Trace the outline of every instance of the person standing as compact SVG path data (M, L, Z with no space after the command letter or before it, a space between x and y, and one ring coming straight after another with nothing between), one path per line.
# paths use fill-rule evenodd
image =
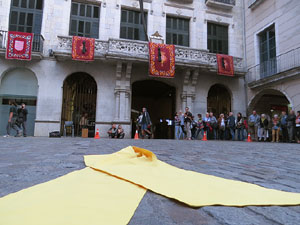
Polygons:
M268 124L269 126L268 120L265 115L266 114L262 114L260 119L261 135L259 141L262 141L262 138L264 138L264 141L268 141L267 140Z
M248 121L248 128L251 135L252 140L253 140L257 141L258 139L258 129L260 125L260 119L259 114L258 116L255 110L254 110L252 114L249 116Z
M3 136L5 137L9 137L11 133L11 129L13 129L17 132L16 137L18 137L22 136L22 132L20 128L18 127L16 123L17 121L17 104L13 101L9 101L9 103L11 106L9 112L9 117L7 127L6 126L7 135Z
M272 142L279 142L279 136L280 126L280 122L279 118L277 114L275 114L272 120Z
M209 119L212 132L212 137L210 138L216 140L217 138L218 122L216 118L213 113L214 112L210 112L209 116L210 120Z
M240 141L244 141L244 120L242 114L239 112L237 115L237 119L236 124L237 132L238 140Z
M233 116L233 112L231 112L230 111L229 116L227 120L229 129L230 129L230 132L232 139L233 142L235 139L235 126L236 122L235 121L235 117Z
M20 108L17 111L17 122L19 127L21 128L22 125L23 132L23 136L26 137L27 135L27 129L26 122L27 124L27 119L28 109L27 111L25 103L22 103Z
M149 113L148 113L146 108L144 108L146 107L142 108L142 115L141 122L142 138L144 138L147 132L147 134L148 134L150 138L151 134L151 133L149 129L151 126L152 125Z
M192 114L189 110L189 107L187 107L185 108L184 121L186 133L186 138L187 140L191 140L191 126L192 118Z
M297 143L300 144L300 111L297 111L296 122L296 131Z
M292 109L287 117L287 127L289 139L289 141L291 144L294 140L295 134L295 126L296 118L295 113Z
M201 132L201 136L200 139L202 139L204 134L204 123L202 118L202 114L198 114L197 117L198 115L197 127L196 136L195 134L195 138L196 140Z
M185 126L184 121L184 115L181 110L180 112L179 110L179 114L178 115L180 119L181 133L182 131L182 137L184 140L184 136L186 136Z
M178 141L180 138L183 134L181 128L181 120L178 113L177 112L174 119L175 127L175 137Z
M289 116L287 116L285 111L282 111L282 114L280 122L281 127L282 131L282 142L288 142L288 137L287 122L287 117Z
M225 122L224 114L220 114L220 117L218 119L219 135L219 139L221 140L224 140L225 136L226 123Z

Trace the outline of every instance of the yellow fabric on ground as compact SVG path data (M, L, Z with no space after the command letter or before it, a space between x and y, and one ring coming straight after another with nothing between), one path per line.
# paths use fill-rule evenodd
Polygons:
M158 160L154 154L147 150L135 147L128 147L120 151L109 155L85 156L85 162L87 166L103 171L118 177L140 185L159 194L175 199L195 207L217 205L231 206L266 205L300 205L300 193L292 193L269 189L256 185L248 183L226 179L218 177L180 169Z
M145 193L145 189L103 173L99 172L87 167L88 168L73 172L61 177L45 183L40 184L0 198L0 225L99 225L123 225L129 222Z

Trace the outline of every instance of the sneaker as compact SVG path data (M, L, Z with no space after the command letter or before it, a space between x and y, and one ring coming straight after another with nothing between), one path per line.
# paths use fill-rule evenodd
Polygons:
M2 137L7 138L5 137L10 137L10 135L5 135Z

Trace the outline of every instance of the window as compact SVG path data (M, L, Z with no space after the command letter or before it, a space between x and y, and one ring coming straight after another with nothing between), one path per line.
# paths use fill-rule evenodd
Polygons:
M276 49L275 32L275 28L273 24L272 26L268 28L264 31L259 34L260 50L260 55L261 73L263 77L271 75L276 73Z
M212 23L208 23L207 26L207 39L208 37L207 43L207 47L209 51L209 52L213 53L224 54L228 54L228 27L226 26L216 24Z
M166 44L171 44L185 46L189 46L189 19L178 18L174 17L167 16L166 29Z
M146 41L146 38L142 22L142 15L140 12L131 10L123 9L121 11L121 19L120 34L120 38ZM144 13L145 18L145 22L147 25L147 13Z
M85 37L98 38L99 34L99 17L100 13L99 10L100 10L99 6L92 5L74 2L72 2L70 21L70 27L69 34L73 36L81 36Z
M43 0L12 0L11 5L10 17L9 26L9 30L12 31L28 32L31 33L40 34L41 32L42 17L43 11Z

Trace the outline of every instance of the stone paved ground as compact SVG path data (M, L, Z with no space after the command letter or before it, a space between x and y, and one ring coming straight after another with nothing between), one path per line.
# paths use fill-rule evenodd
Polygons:
M294 144L253 143L222 141L210 141L206 142L196 141L152 140L123 140L67 138L56 139L42 138L0 138L0 197L43 182L59 177L72 171L84 168L83 155L88 154L98 154L111 153L129 145L133 145L149 149L155 153L159 159L178 167L203 173L257 184L270 188L274 188L286 191L300 192L300 145ZM148 191L131 220L129 225L169 225L174 224L191 225L210 224L214 225L221 224L239 225L266 224L289 224L293 225L300 224L300 206L288 207L246 207L242 208L232 207L204 207L195 209Z

